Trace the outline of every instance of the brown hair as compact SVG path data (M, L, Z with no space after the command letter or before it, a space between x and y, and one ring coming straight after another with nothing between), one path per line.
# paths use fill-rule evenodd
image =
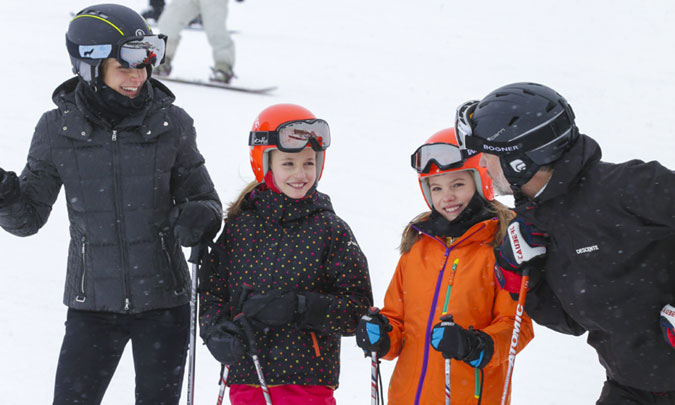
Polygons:
M234 217L242 213L242 208L245 197L253 191L260 183L254 180L247 185L245 187L238 196L236 200L229 204L225 218L225 219Z
M498 246L502 241L506 233L508 225L512 219L516 216L514 212L505 205L496 200L488 201L488 210L496 215L499 223L499 226L489 246L494 247ZM428 211L416 216L405 228L402 234L401 242L399 246L400 253L404 254L409 252L420 237L420 233L415 229L411 225L428 220L432 211Z

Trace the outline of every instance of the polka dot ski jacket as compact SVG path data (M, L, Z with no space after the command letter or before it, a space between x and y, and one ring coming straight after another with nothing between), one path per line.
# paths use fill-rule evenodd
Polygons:
M201 337L207 336L209 327L220 317L232 317L228 300L243 283L251 284L255 294L286 293L291 291L320 293L331 302L321 326L313 330L301 329L294 323L264 331L255 329L259 358L268 385L280 385L284 384L338 386L340 337L353 334L359 319L373 302L367 262L348 225L335 214L328 196L317 191L305 199L294 200L260 185L245 198L242 214L227 219L226 225L217 242L218 248L212 250L209 262L203 268L201 287ZM228 378L230 384L259 384L252 360L248 356L244 356L231 366Z

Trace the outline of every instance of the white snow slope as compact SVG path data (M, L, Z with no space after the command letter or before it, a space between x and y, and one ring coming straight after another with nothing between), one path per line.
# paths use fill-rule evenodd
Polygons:
M170 83L179 104L194 117L201 151L223 201L229 203L252 177L248 162L247 135L256 114L271 103L288 102L302 104L330 123L334 137L320 189L331 196L337 213L349 223L368 258L377 306L381 303L395 266L400 233L407 221L426 208L408 159L413 150L435 131L452 125L456 106L465 100L480 98L501 85L518 81L533 81L547 84L562 93L574 107L580 129L600 141L605 160L617 162L635 158L657 160L674 168L674 96L675 3L668 0L527 1L523 0L470 2L379 0L361 1L251 0L230 3L229 26L236 30L237 62L235 70L244 82L279 85L279 90L266 97ZM4 404L50 404L56 365L67 311L62 302L69 224L61 195L46 226L36 236L21 239L0 231L0 326L0 402ZM0 99L0 168L21 171L35 124L42 113L53 106L50 95L57 85L72 75L63 37L72 13L90 4L85 0L39 1L31 3L4 1L0 29L0 69L5 96ZM594 404L599 394L605 373L584 338L564 336L537 326L535 340L516 358L513 404ZM364 359L353 338L344 338L338 403L369 404L369 361ZM186 30L174 64L176 74L207 77L211 52L204 33ZM196 404L216 402L218 365L201 344L197 351ZM104 398L104 404L132 404L134 373L128 349ZM122 0L139 11L148 5L145 0ZM387 362L382 369L386 388L394 364Z

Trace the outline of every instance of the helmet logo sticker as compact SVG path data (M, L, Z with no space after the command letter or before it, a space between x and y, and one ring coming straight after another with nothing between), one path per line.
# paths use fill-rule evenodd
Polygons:
M103 59L108 57L111 53L112 49L112 45L108 44L103 44L99 45L79 45L78 49L80 57L84 58L97 59Z
M145 34L145 32L140 28L136 30L135 35L138 36L144 36Z
M519 159L516 159L510 162L510 164L511 168L516 172L521 172L525 170L526 170L527 166L523 161Z

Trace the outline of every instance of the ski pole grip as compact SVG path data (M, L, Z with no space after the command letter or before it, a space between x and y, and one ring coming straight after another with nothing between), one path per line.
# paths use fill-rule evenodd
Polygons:
M199 257L200 259L202 253L205 249L206 248L206 244L202 243L198 243L200 244L194 246L191 248L191 252L188 260L189 262L195 264L199 264Z
M245 336L248 342L249 351L250 351L249 355L257 355L257 345L254 332L251 326L249 321L243 313L240 313L233 318L233 321L238 322L241 326Z

